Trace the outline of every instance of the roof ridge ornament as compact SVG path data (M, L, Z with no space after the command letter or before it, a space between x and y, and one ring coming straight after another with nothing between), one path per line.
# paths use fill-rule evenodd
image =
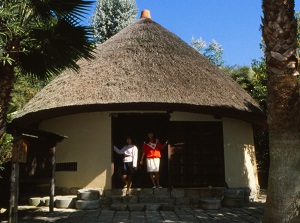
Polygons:
M144 9L146 10L142 10L140 19L144 18L148 18L151 19L151 17L150 10Z

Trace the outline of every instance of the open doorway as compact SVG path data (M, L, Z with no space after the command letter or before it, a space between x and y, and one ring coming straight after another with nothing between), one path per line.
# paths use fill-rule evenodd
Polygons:
M139 155L138 163L138 167L137 171L133 177L133 188L143 188L152 187L152 184L150 180L149 173L147 173L146 165L140 166L139 163L142 153L142 147L143 143L147 140L147 134L149 130L153 131L155 137L159 139L163 143L167 140L168 136L168 131L169 115L166 113L118 113L116 114L112 114L112 144L117 146L118 148L122 148L126 143L126 137L131 136L135 145L137 146ZM114 164L114 172L112 178L112 188L122 188L124 184L121 179L122 171L123 159L123 155L119 155L113 152L112 157L112 161ZM160 178L161 184L164 188L168 186L168 154L167 147L161 153L160 174Z

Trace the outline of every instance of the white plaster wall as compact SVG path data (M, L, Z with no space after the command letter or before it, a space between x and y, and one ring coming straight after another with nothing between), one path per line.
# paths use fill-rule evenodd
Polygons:
M61 187L96 187L111 188L111 177L112 173L111 154L111 120L109 112L95 112L93 113L84 113L66 116L44 121L40 124L40 128L49 131L68 136L69 137L57 146L57 154L56 159L57 163L66 162L78 162L78 172L56 172L56 186ZM252 192L256 192L258 185L252 125L249 123L233 119L216 119L212 116L185 112L174 112L170 114L170 121L222 121L223 125L223 130L225 169L225 179L229 187L250 187Z
M229 187L249 187L253 195L257 194L259 185L258 182L257 169L254 142L252 124L237 120L224 118L223 121L224 152L225 166L225 179Z
M77 162L77 172L67 171L60 171L56 172L56 186L69 188L74 187L87 188L111 188L111 140L111 119L108 112L94 112L92 113L84 113L60 117L45 121L40 124L39 128L67 136L69 137L57 145L56 154L56 163L71 162Z

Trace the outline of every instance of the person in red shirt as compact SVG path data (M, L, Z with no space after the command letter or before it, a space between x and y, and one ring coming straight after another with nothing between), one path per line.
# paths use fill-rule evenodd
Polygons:
M160 163L161 153L160 151L163 150L167 142L163 145L159 142L159 140L154 138L153 136L153 132L149 132L148 135L149 141L146 143L145 141L142 147L142 152L143 150L142 156L140 162L141 165L143 165L144 157L146 156L147 171L150 173L150 177L151 181L153 184L153 189L158 187L158 189L162 188L159 183L159 167Z

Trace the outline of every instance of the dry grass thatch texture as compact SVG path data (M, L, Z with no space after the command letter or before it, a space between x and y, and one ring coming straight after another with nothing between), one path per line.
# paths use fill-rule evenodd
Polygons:
M33 118L43 114L41 118L64 114L70 112L98 110L104 109L109 110L118 109L122 110L139 109L148 109L147 105L153 106L158 104L160 109L165 110L178 107L197 108L213 111L225 111L229 114L234 112L261 115L261 112L256 102L233 80L196 51L175 35L150 19L141 19L127 27L95 49L95 59L91 61L82 60L78 62L81 68L79 73L67 70L55 79L41 91L20 111L16 115L17 120L26 117Z

